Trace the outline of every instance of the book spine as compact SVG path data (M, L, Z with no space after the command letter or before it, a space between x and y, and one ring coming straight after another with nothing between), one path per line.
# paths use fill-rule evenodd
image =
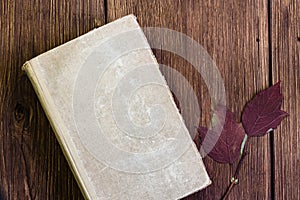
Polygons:
M50 95L46 95L41 86L35 74L33 67L34 64L31 63L31 61L28 61L22 66L22 70L25 71L31 82L40 102L47 117L53 130L58 141L60 145L64 155L67 159L66 159L68 163L82 193L85 199L93 199L89 193L86 184L84 184L83 178L80 174L78 168L75 163L74 160L75 160L70 153L69 146L68 148L67 142L62 133L61 129L57 126L57 122L55 122L54 118L50 113L50 109L52 113L53 112L55 111L51 109L51 105L47 100L47 96L49 96Z

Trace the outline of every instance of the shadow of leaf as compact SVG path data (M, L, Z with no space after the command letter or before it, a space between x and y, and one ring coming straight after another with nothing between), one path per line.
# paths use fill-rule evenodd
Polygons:
M4 188L0 186L0 200L6 200L7 199L4 191Z

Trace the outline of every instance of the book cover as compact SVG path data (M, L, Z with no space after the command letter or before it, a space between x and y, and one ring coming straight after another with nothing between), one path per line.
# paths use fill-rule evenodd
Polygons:
M210 184L210 180L208 176L199 153L190 136L181 116L176 107L170 91L164 78L159 70L159 66L142 31L133 15L129 15L101 27L36 57L25 63L23 67L31 81L76 179L86 199L178 199L200 190Z

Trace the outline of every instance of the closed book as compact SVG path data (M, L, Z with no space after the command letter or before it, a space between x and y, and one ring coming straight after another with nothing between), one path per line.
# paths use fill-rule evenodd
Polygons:
M77 181L86 199L179 199L197 191L209 185L210 181L199 153L191 138L182 118L173 100L172 95L163 76L159 70L159 66L142 31L133 15L129 15L96 29L34 58L24 64L23 68L29 77Z

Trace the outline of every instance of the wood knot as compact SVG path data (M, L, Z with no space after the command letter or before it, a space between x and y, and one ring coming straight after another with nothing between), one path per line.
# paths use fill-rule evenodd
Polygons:
M23 119L24 121L26 109L22 104L18 103L17 103L15 107L15 109L14 113L15 119L18 123L22 121Z
M260 42L260 39L258 38L256 38L256 42Z
M28 128L29 125L31 120L32 112L30 106L29 106L22 101L17 101L14 108L14 118L15 124L17 124L23 126L23 128Z
M298 36L297 39L298 42L300 42L300 36Z

